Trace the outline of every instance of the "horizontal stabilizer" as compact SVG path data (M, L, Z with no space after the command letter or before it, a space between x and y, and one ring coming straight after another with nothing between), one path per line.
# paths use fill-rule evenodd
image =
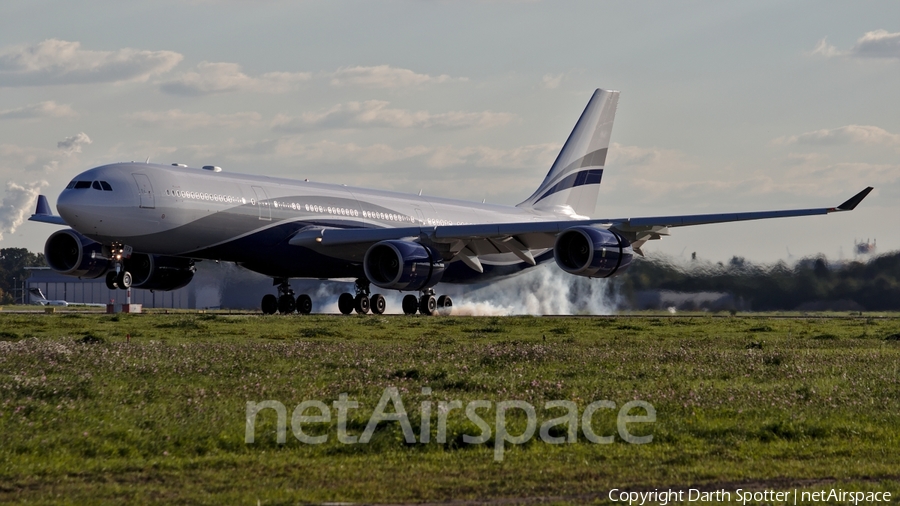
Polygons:
M45 195L39 195L35 212L29 219L29 221L33 221L53 224L62 225L68 225L61 217L53 215L52 210Z

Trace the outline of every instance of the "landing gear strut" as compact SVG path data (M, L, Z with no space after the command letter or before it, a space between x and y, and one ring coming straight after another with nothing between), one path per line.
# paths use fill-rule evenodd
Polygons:
M131 253L131 247L122 245L121 243L113 243L110 247L110 253L109 258L114 264L114 270L106 273L106 285L110 290L123 289L129 289L132 284L132 275L124 269L124 259L129 257Z
M370 295L370 284L368 280L364 278L356 279L355 286L356 295L345 292L339 295L338 306L341 313L347 315L351 314L354 310L359 314L366 314L371 310L373 314L383 314L386 307L386 303L384 297L380 294Z
M411 315L416 313L417 311L425 315L449 315L452 309L452 299L445 294L435 298L435 292L431 287L422 291L421 296L417 299L415 295L409 294L404 297L402 304L404 314Z
M264 314L274 314L277 312L284 314L289 314L296 311L302 314L310 314L312 307L311 298L306 294L301 294L295 298L294 292L291 288L287 278L275 278L272 285L277 285L279 295L268 294L263 297L261 303L261 309Z

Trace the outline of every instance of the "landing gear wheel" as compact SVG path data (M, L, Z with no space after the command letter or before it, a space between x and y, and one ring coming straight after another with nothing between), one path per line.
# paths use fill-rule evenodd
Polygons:
M438 296L437 303L438 313L445 316L451 314L453 305L452 300L449 296L445 295Z
M341 313L345 315L349 315L353 312L355 304L354 295L345 292L340 295L338 302L338 306Z
M373 294L370 299L370 304L371 310L373 314L383 314L385 310L386 306L386 302L384 296L380 294Z
M111 271L106 274L106 286L111 290L118 290L118 285L116 284L117 272Z
M368 314L370 307L370 303L369 299L366 295L362 294L358 294L354 301L354 305L355 309L358 314Z
M419 302L419 310L421 314L430 316L434 314L437 308L437 301L433 295L423 295Z
M296 307L296 302L293 296L289 294L283 294L278 299L278 311L283 314L288 314L293 313Z
M297 297L296 302L296 307L297 311L301 314L310 314L312 309L312 302L310 296L306 294L302 294Z
M267 294L262 298L261 305L261 309L264 314L275 314L278 309L278 300L275 295L271 294Z
M116 279L116 284L122 289L129 289L132 284L132 275L127 271L122 270L117 276Z
M402 307L404 314L408 315L412 315L416 313L418 309L419 302L415 295L409 294L404 297L402 301Z

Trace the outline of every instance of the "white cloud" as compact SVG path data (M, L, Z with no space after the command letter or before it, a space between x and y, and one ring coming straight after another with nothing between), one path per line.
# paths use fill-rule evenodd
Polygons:
M221 63L202 62L197 66L197 71L184 73L174 79L160 83L160 89L167 93L179 95L193 96L243 91L269 93L282 93L290 91L296 88L297 84L310 80L312 76L308 73L271 72L263 74L258 77L253 77L242 72L241 67L235 63Z
M867 33L861 37L850 51L851 55L862 57L896 58L900 59L900 32L894 33L890 33L885 30L876 30Z
M436 84L454 81L467 81L467 78L453 78L445 74L435 76L420 74L408 69L398 68L387 65L361 66L341 68L330 74L326 74L331 78L330 83L334 86L354 86L374 88L394 88L411 87L429 84Z
M183 55L170 51L149 51L127 48L114 51L96 51L80 49L80 43L54 39L50 39L31 46L17 45L0 50L0 86L33 86L136 81L146 81L149 77L169 71L182 60Z
M46 172L50 172L55 170L59 167L59 163L54 158L59 155L57 151L48 149L28 147L24 147L12 144L0 144L0 174L17 175L23 171L37 171L42 170Z
M25 119L48 118L58 118L76 116L74 110L68 105L62 104L58 104L54 101L46 101L38 103L31 104L18 108L0 111L0 119Z
M853 47L846 51L841 51L827 43L825 39L820 40L817 46L808 54L819 55L830 58L840 56L859 58L893 58L900 59L900 32L892 33L882 29L867 32L858 39Z
M255 125L261 122L262 118L260 114L255 112L244 112L229 114L220 114L214 115L203 112L194 113L186 112L176 109L165 111L142 111L126 115L125 118L140 126L147 127L157 127L169 129L186 129L216 127L222 127L235 128Z
M553 74L545 74L542 79L542 87L546 89L554 89L558 88L564 79L566 74L551 75Z
M507 169L540 168L549 168L562 146L554 143L546 143L544 144L528 145L507 149L482 146L457 148L452 146L444 146L433 148L426 162L427 166L434 168L444 168L469 164L477 167Z
M5 195L0 206L0 240L2 240L5 234L12 234L25 220L26 215L30 214L32 209L31 206L35 204L37 195L39 194L42 188L50 184L46 181L41 180L21 185L11 181L7 181Z
M663 152L665 151L657 148L644 148L636 146L628 146L613 142L610 146L606 165L611 166L630 166L634 165L638 166L654 164L667 155L671 159L679 154L674 151Z
M808 132L798 135L781 137L773 140L773 144L778 145L806 144L811 145L831 145L848 144L900 146L900 134L893 134L877 126L861 125L848 125L833 129L824 129Z
M317 112L305 113L299 117L291 117L279 114L274 121L274 129L285 131L302 131L314 128L349 128L372 127L408 128L429 128L433 127L444 128L493 127L509 123L514 116L507 113L496 113L491 111L475 112L465 112L461 111L433 114L427 111L413 111L389 108L389 102L374 100L362 102L352 102L336 105L329 109Z
M820 55L828 58L844 54L834 46L828 44L825 38L824 38L819 41L814 49L807 54L812 55Z
M83 132L82 132L74 136L68 137L57 143L57 147L63 151L67 155L71 155L75 153L80 153L83 145L90 144L92 143L91 139Z

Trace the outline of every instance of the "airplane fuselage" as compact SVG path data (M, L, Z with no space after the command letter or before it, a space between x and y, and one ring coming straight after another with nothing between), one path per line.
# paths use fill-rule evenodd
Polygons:
M57 206L61 217L77 231L102 244L118 242L131 246L135 252L235 262L258 272L275 277L320 278L352 278L363 275L360 264L287 243L298 231L317 228L387 228L561 220L579 218L571 214L552 212L345 186L166 165L138 163L120 163L98 167L79 174L59 196ZM481 275L460 262L451 262L443 278L444 282L462 282L515 273L531 266L508 252L481 257L485 272ZM548 248L532 252L539 263L553 258Z

